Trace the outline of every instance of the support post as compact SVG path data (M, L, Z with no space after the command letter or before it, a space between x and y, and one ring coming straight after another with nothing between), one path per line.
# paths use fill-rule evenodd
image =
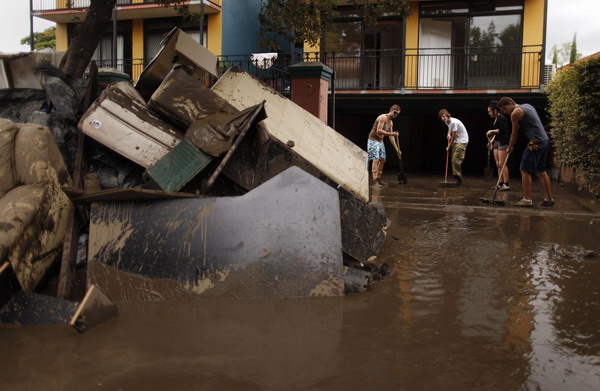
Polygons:
M328 113L327 113L329 85L334 71L320 62L302 62L290 66L289 69L291 80L291 95L292 101L320 119L327 125L328 120Z

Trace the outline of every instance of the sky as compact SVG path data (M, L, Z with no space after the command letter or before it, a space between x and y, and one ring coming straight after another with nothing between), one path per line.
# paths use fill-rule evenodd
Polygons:
M548 0L548 20L546 38L546 45L548 53L555 43L558 47L565 43L570 43L573 39L574 34L577 34L577 49L584 57L600 51L600 23L598 19L600 15L600 0ZM29 46L20 45L20 40L29 35L30 28L29 23L29 0L0 0L0 40L0 52L10 52L29 51ZM55 25L40 18L33 18L34 31L42 31L46 28Z

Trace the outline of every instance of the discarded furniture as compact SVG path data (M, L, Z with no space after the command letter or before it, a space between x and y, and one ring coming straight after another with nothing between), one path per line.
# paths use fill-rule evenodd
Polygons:
M148 186L152 188L159 188L166 191L178 191L203 170L214 158L219 157L227 152L228 154L219 164L209 180L209 187L214 181L213 177L219 174L251 126L265 118L264 111L264 102L241 111L209 113L195 120L187 130L185 139L153 165L145 171L148 178Z
M195 78L186 71L185 68L181 67L174 67L167 75L148 101L148 107L157 113L162 117L177 125L181 130L185 130L198 118L217 113L237 113L239 110L214 93L200 81Z
M174 64L183 66L189 69L195 79L202 79L209 75L211 75L218 78L217 57L197 42L187 34L178 28L173 28L165 37L161 43L162 47L155 57L144 69L137 81L135 87L147 101L163 81L172 68Z
M35 73L35 67L42 62L58 66L65 52L57 52L53 50L39 50L41 51L13 53L0 53L0 89L13 88L22 88L43 89L39 78Z
M61 189L61 185L70 185L71 180L53 137L49 130L42 126L30 124L17 124L5 119L0 119L0 228L0 264L9 261L23 290L30 291L36 287L61 250L67 223L68 211L71 204L68 198Z
M338 194L334 189L296 167L292 167L245 195L236 197L186 199L145 202L110 202L93 204L91 209L88 257L89 281L99 287L114 301L160 300L205 297L262 297L339 296L344 294L344 283Z
M0 308L0 323L21 325L25 326L58 324L69 325L82 333L103 322L117 315L118 310L114 303L98 288L92 285L88 290L84 298L80 303L32 292L25 292L21 291L14 295L8 303Z
M126 73L114 68L98 68L97 71L97 87L100 92L104 90L107 86L115 82L120 81L131 82L131 76Z
M121 155L146 168L155 163L180 142L184 134L174 129L159 118L147 107L144 100L135 89L127 82L121 81L109 85L81 118L78 125L82 132Z
M249 191L291 166L297 166L335 188L339 191L342 226L342 242L344 253L361 262L366 262L377 257L385 237L385 229L388 224L384 209L368 203L368 187L367 156L365 152L314 116L240 69L232 66L219 80L212 90L223 99L240 108L245 108L264 98L267 118L259 124L253 140L245 139L224 169L223 174L232 181Z
M269 137L283 145L292 145L293 152L311 164L336 183L364 202L369 202L369 190L367 166L367 153L313 115L238 67L233 67L223 74L211 90L235 107L241 110L266 100L265 106L267 118L263 123Z

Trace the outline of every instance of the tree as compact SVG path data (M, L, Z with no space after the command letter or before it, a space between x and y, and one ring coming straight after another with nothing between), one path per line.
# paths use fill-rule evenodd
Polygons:
M578 55L577 50L576 38L576 34L574 34L574 35L570 50L570 57L569 63L572 64L580 58L581 58L581 54Z
M556 45L554 45L552 49L553 56L552 59L552 64L557 65L558 63L558 48L557 50Z
M82 77L104 33L110 24L114 7L117 0L90 0L90 5L85 19L82 23L78 24L73 38L61 62L59 68L72 77L77 79ZM181 16L195 19L202 17L202 15L191 13L188 6L182 3L186 0L155 0L156 3L165 7L174 7Z
M553 64L557 64L558 68L568 63L573 63L582 57L582 54L577 52L576 41L576 35L575 35L572 42L563 43L560 47L554 44L549 52L552 56L551 60Z
M336 8L340 2L339 0L262 0L261 11L259 15L260 29L259 33L261 38L259 44L261 48L274 51L279 49L278 36L289 42L305 42L315 46L324 34L327 26L331 24L338 15ZM395 14L404 17L410 14L409 0L382 0L376 3L366 0L348 0L346 3L357 8L364 21L373 25L383 13L390 10Z
M56 27L50 27L41 32L34 32L34 49L39 50L47 48L56 48ZM30 45L30 35L21 39L20 42L21 45Z

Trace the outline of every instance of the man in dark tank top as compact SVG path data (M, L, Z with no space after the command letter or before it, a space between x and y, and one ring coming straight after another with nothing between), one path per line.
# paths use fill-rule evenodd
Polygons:
M507 150L507 154L511 152L518 139L519 134L521 131L528 140L528 144L522 156L519 168L522 176L523 197L515 206L531 207L533 203L531 195L532 183L532 174L536 174L539 178L544 192L544 200L539 204L546 207L555 205L553 198L550 179L546 171L546 160L549 147L549 138L535 109L531 104L518 104L512 99L508 97L503 97L498 101L498 106L505 115L510 116L512 127L512 132Z

